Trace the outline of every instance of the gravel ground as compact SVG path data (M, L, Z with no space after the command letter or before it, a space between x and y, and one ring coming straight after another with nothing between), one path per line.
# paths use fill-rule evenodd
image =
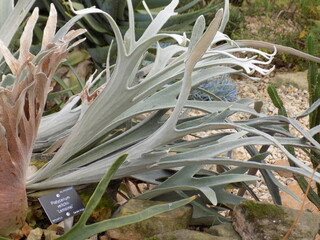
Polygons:
M296 117L303 113L309 107L308 99L307 82L305 73L300 72L298 73L284 73L262 78L258 81L253 81L246 78L238 79L234 79L238 86L239 98L248 98L258 100L263 102L262 112L268 115L276 115L279 111L273 104L267 92L267 86L271 83L277 86L278 93L284 104L289 118L290 117ZM275 177L285 186L302 199L304 195L297 183L293 178L291 172L274 172ZM258 170L257 176L262 178L254 184L250 186L258 197L263 201L272 203L272 199L259 171ZM269 164L289 165L287 158L278 148L271 146L269 149L270 155L265 159ZM301 204L285 192L281 192L281 196L283 205L300 210ZM243 147L234 150L232 158L240 160L248 160L250 156ZM312 166L309 157L302 151L298 149L295 156L309 166ZM237 114L230 119L234 121L248 118L250 116L243 114ZM308 202L304 206L304 208L319 213L316 207L312 203ZM303 128L308 129L308 117L298 119ZM209 131L207 132L200 132L195 135L202 137L218 132L216 131ZM298 136L300 135L294 128L290 127L291 134ZM205 167L216 172L216 165L209 165ZM190 135L185 137L185 140L191 140L195 137ZM195 111L190 114L195 115L200 114L200 112ZM250 195L246 193L245 197L252 199ZM234 130L220 130L223 131L229 131L234 132Z
M278 110L274 106L267 92L267 87L271 82L277 84L275 81L275 77L272 78L266 77L257 82L253 82L248 79L236 80L239 86L239 97L244 98L249 98L263 101L263 112L269 115L277 114ZM279 94L283 101L289 117L294 117L304 112L309 107L308 98L308 92L306 89L298 88L287 83L283 85L280 84L277 88ZM292 177L291 173L285 172L275 173L276 178L302 199L303 195L299 187ZM266 160L269 163L283 165L288 165L287 157L276 148L272 146L269 150L271 153ZM261 180L256 183L253 187L253 191L258 195L261 200L268 202L272 202L272 199L264 182ZM284 205L294 208L299 209L301 204L282 191L281 195ZM309 158L304 152L298 150L296 153L298 158L302 160L306 164L311 166ZM235 153L234 157L238 159L248 159L248 155L243 149L238 149ZM306 203L305 208L313 211L319 213L319 212L315 206L309 202ZM306 130L308 127L308 117L298 120ZM300 135L294 128L289 128L293 135ZM301 79L301 81L306 81L306 79ZM261 175L258 171L258 176L262 176ZM249 197L251 196L247 195L245 196Z

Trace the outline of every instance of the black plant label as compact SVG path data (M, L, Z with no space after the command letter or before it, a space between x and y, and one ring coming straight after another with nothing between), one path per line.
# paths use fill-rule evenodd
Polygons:
M79 196L73 187L68 187L58 191L44 196L39 198L39 200L47 215L52 224L55 224L80 213L84 211L84 206Z

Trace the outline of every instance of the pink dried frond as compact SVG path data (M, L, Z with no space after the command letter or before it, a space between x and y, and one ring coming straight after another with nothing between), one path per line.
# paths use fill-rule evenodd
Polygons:
M53 4L51 4L50 7L50 11L47 23L43 32L43 36L41 50L44 50L53 38L55 34L57 23L57 12Z
M65 41L68 43L74 39L85 33L87 31L84 29L78 29L76 30L72 30L68 32L64 38L64 42Z
M10 69L14 75L17 74L18 70L19 70L19 63L17 59L13 56L9 50L0 39L0 51L4 57L5 60Z
M85 38L81 38L83 39L79 39L79 40L75 42L67 48L68 51L81 43L87 39ZM84 32L86 32L85 30Z
M28 20L20 40L20 52L18 60L13 56L5 45L0 40L0 50L12 73L14 80L12 85L0 88L0 193L0 236L5 235L18 228L23 224L26 214L27 209L25 188L26 174L27 168L31 157L34 141L35 141L49 90L52 77L61 61L65 58L68 51L68 44L86 31L81 30L69 31L63 38L51 44L55 34L57 19L57 13L52 4L50 14L45 29L41 52L35 57L30 52L34 27L38 18L38 9L34 10L31 16Z
M39 12L38 8L35 8L32 14L28 20L25 27L20 39L20 44L19 59L20 64L22 64L26 61L33 59L34 56L29 52L32 42L33 34L33 30L37 22L38 18Z

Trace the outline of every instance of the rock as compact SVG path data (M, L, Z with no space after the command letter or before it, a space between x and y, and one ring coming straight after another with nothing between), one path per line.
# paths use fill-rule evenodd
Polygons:
M36 229L31 230L27 238L27 240L43 240L41 239L52 240L62 236L56 235L56 232L51 230L45 230L38 228L34 228Z
M110 240L110 238L106 235L100 235L99 233L99 240Z
M60 226L57 224L53 224L51 225L46 229L48 230L53 231L57 234L55 235L63 235L64 233L64 227ZM63 223L64 225L64 222L60 222Z
M283 85L291 85L300 89L304 89L306 90L308 89L308 85L307 74L308 70L303 72L284 73L277 73L275 77L275 78L272 79L272 83L276 85L276 86Z
M43 234L43 230L39 228L34 228L36 229L31 230L27 238L27 240L41 240L41 238Z
M107 233L110 238L120 240L139 240L156 235L157 234L169 232L181 229L187 228L191 220L192 214L192 207L188 205L179 208L153 217L149 219L133 224L119 228L110 230ZM144 200L132 199L125 204L115 213L113 217L117 217L124 216L139 212L149 207L160 204L165 203L166 202Z
M23 227L21 229L22 234L26 236L28 236L32 230L32 228L28 225L30 224L25 223Z
M288 171L277 171L280 176L287 178L291 178L293 177L293 173ZM290 166L290 165L287 159L281 159L276 161L275 160L275 164L281 166Z
M110 197L106 191L95 209L93 211L90 216L90 217L87 222L89 224L102 221L107 219L111 217L112 213L116 208L116 204L115 200ZM90 184L84 188L77 191L81 200L85 206L86 206L96 187L96 184Z
M251 201L244 201L235 207L233 213L233 224L235 229L239 234L243 240L255 240L259 239L270 240L281 240L285 235L295 221L298 215L298 210L296 210L281 206ZM298 223L289 237L288 240L314 240L320 227L320 217L309 212L303 212Z
M146 240L233 240L232 238L226 237L219 237L210 235L210 234L197 231L187 230L188 229L184 229L180 230L176 230L176 231L159 234L149 238L143 239Z
M239 235L234 229L231 222L230 223L225 222L220 224L212 226L209 228L208 233L215 236L229 238L233 240L241 240L240 236Z
M280 196L282 200L282 205L291 208L296 209L300 209L301 205L301 203L296 200L290 195L287 193L283 191L280 191ZM287 185L287 188L291 191L302 201L305 195L303 191L301 189L299 185L296 181L292 181L291 183ZM308 199L306 199L306 201L303 207L304 210L308 210L319 215L320 215L320 212L318 208ZM314 183L312 183L312 187L316 192L316 187Z
M88 240L98 240L98 235L94 235L94 236L89 237L91 238L85 239Z
M43 230L43 235L44 235L46 240L51 240L56 239L62 236L58 235L57 235L55 231L47 230Z

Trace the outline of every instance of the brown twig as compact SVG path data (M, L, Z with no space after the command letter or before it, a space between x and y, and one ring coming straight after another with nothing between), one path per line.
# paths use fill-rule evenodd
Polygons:
M312 181L315 174L320 167L320 163L314 170L312 175L310 179L309 178L308 186L305 193L301 206L299 210L299 212L295 220L295 221L292 225L289 230L286 234L282 239L283 240L287 240L287 239L290 235L294 229L298 222L303 212L303 209L307 199L307 197L309 193L311 186Z

